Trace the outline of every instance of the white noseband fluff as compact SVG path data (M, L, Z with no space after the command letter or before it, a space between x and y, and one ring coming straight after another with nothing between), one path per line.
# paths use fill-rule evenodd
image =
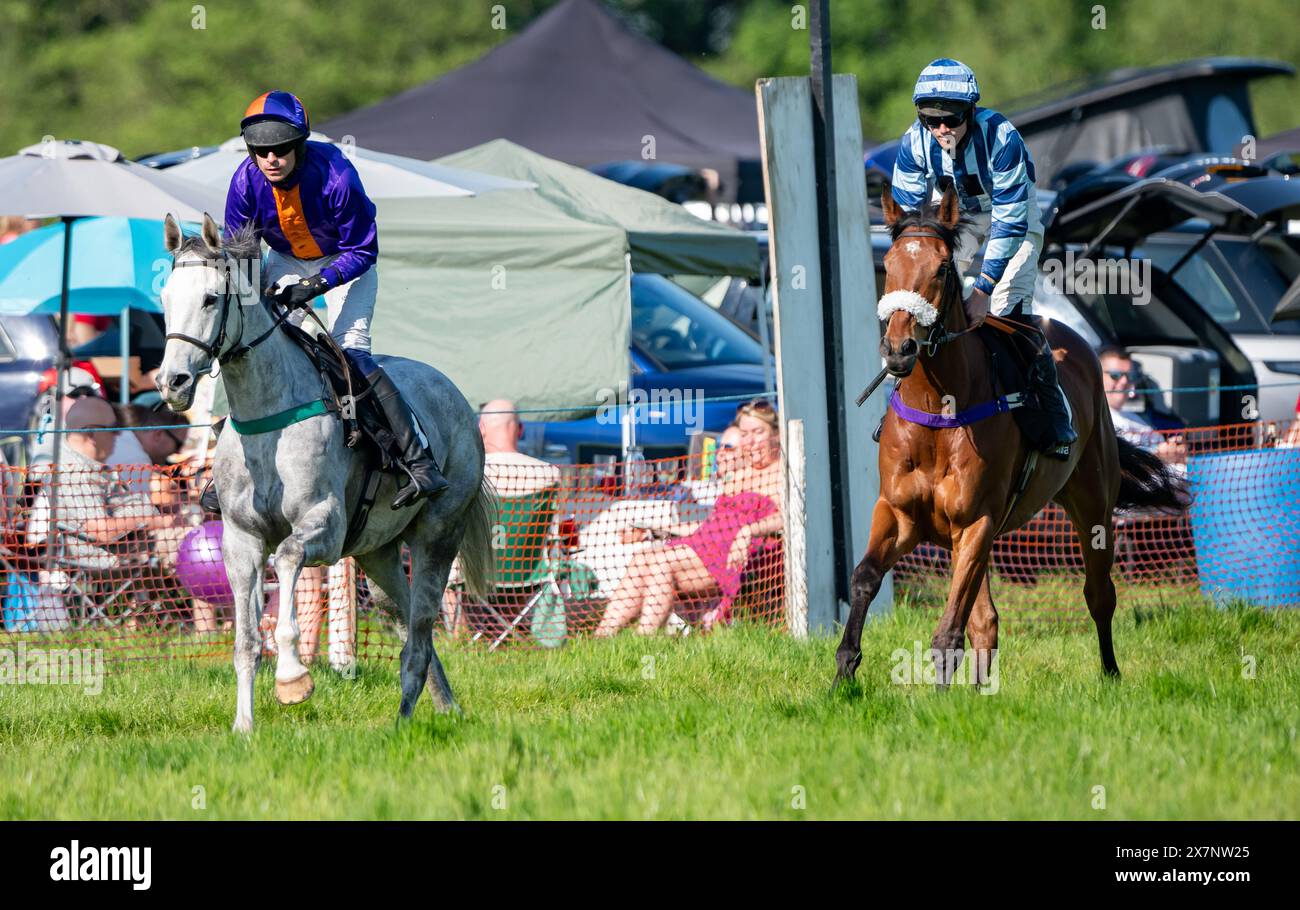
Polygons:
M930 326L935 322L938 314L936 308L925 298L916 292L907 290L895 290L884 295L878 302L878 318L883 321L888 319L894 312L901 310L910 313L921 326Z

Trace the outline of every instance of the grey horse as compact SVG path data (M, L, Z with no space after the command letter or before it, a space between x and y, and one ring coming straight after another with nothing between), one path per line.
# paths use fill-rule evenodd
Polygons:
M344 551L350 513L359 500L365 474L361 457L346 446L340 419L323 412L276 429L244 435L229 425L219 438L212 464L224 520L222 551L235 600L236 733L252 731L254 679L260 648L259 629L266 555L273 552L279 584L276 697L284 705L307 700L315 685L298 657L299 632L293 590L303 566L329 564L353 555L365 573L375 602L390 616L402 638L400 718L410 717L426 683L438 711L460 711L431 640L452 564L459 551L468 589L482 594L492 576L491 530L496 519L496 498L483 473L484 451L475 413L453 382L432 367L405 358L377 356L415 414L450 485L441 495L395 512L390 507L398 481L385 474L364 532ZM261 281L236 281L261 261L259 240L247 232L223 241L213 220L205 215L201 236L185 237L169 214L163 236L174 267L161 293L168 339L156 382L163 399L174 411L187 411L194 401L196 379L219 361L233 422L260 421L321 400L321 380L304 352L278 328L277 318L263 301ZM409 583L401 560L403 542L411 549L411 574Z

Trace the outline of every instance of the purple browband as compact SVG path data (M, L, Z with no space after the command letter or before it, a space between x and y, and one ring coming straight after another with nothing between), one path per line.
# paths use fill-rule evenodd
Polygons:
M1023 405L1019 392L1012 393L967 409L952 417L918 410L904 404L896 387L889 401L891 409L902 419L932 428L954 428L974 423L999 413L1004 413Z

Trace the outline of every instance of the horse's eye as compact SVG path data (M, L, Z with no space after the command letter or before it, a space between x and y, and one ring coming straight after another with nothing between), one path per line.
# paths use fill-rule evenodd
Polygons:
M212 294L205 294L202 304L203 308L210 308L214 306L216 301L216 295Z

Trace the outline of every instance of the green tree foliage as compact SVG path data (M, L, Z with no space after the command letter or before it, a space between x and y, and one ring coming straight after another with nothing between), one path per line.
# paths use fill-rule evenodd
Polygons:
M332 0L0 0L0 153L8 154L47 135L96 139L118 146L129 155L218 142L234 134L245 104L268 88L286 87L302 95L316 122L398 93L472 61L518 32L557 0L387 0L381 3ZM1144 67L1207 55L1261 56L1300 64L1295 0L1050 0L832 0L834 68L858 77L864 134L884 141L900 133L911 119L910 88L922 65L938 56L954 56L975 67L987 105L1013 111L1018 99L1068 81L1093 77L1119 67ZM606 6L629 25L727 81L748 88L761 76L805 74L808 66L808 32L793 26L809 3L790 0L606 0ZM1253 89L1260 132L1264 136L1299 123L1296 79L1264 79Z
M1049 0L835 0L831 4L834 70L854 73L858 80L864 134L883 141L900 135L914 116L910 98L916 76L926 63L937 57L954 57L970 65L979 77L984 105L1014 111L1017 100L1063 83L1094 77L1118 68L1154 66L1202 56L1257 56L1300 65L1300 29L1296 29L1295 0ZM727 53L706 66L714 75L743 86L762 76L805 74L808 66L808 31L795 28L798 7L809 5L788 0L750 0L739 19ZM1284 77L1260 81L1252 90L1260 135L1267 135L1300 124L1300 84Z

